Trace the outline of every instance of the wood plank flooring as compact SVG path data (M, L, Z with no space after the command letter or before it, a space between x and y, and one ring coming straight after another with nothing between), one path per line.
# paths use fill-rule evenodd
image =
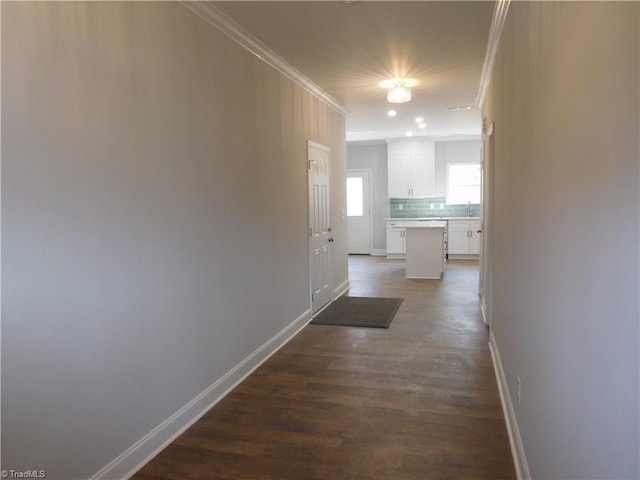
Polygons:
M351 290L348 295L398 297L405 299L388 330L316 325L309 325L194 425L135 475L133 479L199 479L304 480L513 479L515 472L488 346L488 332L482 321L477 293L478 271L477 261L450 261L442 280L405 280L403 262L380 257L352 256L349 260Z

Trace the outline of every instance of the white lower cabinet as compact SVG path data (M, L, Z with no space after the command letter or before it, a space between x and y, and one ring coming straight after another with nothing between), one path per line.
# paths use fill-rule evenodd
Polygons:
M469 223L470 234L469 247L469 253L473 255L480 255L480 237L482 233L480 232L481 228L481 224L479 220L470 220Z
M447 255L476 256L480 254L480 224L480 220L476 218L471 219L465 218L455 219L448 219L447 236ZM406 254L406 233L405 226L420 225L420 221L413 221L410 219L400 219L396 220L387 220L386 239L386 249L387 257L396 258L404 258Z
M450 219L448 223L448 255L480 255L480 233L477 232L480 228L480 220L476 219L468 219Z
M390 221L387 222L386 243L386 249L387 257L395 257L404 256L406 253L406 230L397 226L398 222Z
M448 251L449 255L456 254L468 254L469 250L468 221L453 220L449 220L448 225L447 239L448 243Z

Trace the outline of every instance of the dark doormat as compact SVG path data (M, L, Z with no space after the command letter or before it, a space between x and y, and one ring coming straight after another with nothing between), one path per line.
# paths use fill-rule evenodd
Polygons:
M399 307L402 302L402 298L357 297L342 296L316 315L310 323L318 325L330 325L364 327L381 328L388 328Z

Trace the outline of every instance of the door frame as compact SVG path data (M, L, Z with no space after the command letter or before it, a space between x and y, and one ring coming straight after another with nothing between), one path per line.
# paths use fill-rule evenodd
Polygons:
M370 256L372 252L373 234L373 210L372 187L372 169L361 168L359 169L347 169L345 179L349 177L349 174L354 173L362 172L367 174L368 178L368 200L369 212L368 219L369 245L369 249L368 253ZM347 216L347 227L349 222L349 221ZM349 249L347 244L347 253ZM347 236L347 243L348 241L348 234Z
M482 150L482 187L481 226L482 233L481 242L479 292L481 299L481 308L484 322L489 328L492 322L493 274L492 266L493 262L493 211L494 145L494 123L492 122L483 135Z

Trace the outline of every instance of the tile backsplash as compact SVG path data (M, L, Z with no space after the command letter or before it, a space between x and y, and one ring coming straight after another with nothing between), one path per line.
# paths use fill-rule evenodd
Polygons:
M468 205L447 205L445 197L432 197L430 198L390 198L390 214L391 218L441 217L468 217ZM480 204L471 204L470 209L472 218L480 215Z

